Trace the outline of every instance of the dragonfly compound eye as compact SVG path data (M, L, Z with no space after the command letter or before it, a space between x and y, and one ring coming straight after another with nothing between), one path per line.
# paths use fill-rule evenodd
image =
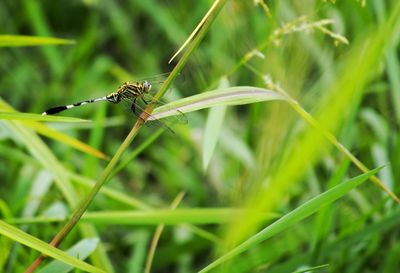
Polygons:
M150 91L151 87L151 85L148 81L144 81L143 84L143 86L146 91Z

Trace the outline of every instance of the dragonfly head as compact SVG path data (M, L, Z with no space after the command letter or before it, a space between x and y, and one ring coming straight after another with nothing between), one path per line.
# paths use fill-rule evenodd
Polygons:
M143 87L145 92L149 92L151 88L151 84L147 81L145 81L141 84L143 84Z

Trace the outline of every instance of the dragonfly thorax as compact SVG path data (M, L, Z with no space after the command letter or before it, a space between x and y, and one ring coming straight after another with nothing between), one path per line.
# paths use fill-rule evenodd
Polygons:
M142 81L144 82L134 82L136 83L128 82L124 82L117 90L117 91L112 93L106 97L107 101L114 103L119 103L122 99L127 98L133 99L138 97L142 97L144 94L149 92L151 88L151 84L147 81Z
M120 93L126 93L128 92L134 94L132 95L140 96L145 93L149 92L151 88L151 84L147 81L142 81L144 82L135 82L137 83L127 82L123 83L118 89L117 92Z

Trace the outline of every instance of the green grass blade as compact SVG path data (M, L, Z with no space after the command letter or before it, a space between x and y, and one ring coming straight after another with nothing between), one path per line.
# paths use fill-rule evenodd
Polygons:
M322 265L312 267L308 267L303 269L297 270L294 272L292 273L300 273L315 272L319 272L315 270L320 269L325 269L329 267L329 264L324 264Z
M160 137L164 130L162 127L161 129L159 129L149 137L143 142L135 149L127 154L122 162L118 164L110 175L110 178L114 176L119 172L122 170L131 162L142 152L156 140Z
M98 150L80 141L65 134L55 130L49 127L37 122L24 122L24 124L30 127L36 131L38 133L49 138L51 138L58 141L68 145L74 148L83 152L102 159L106 159L107 157L105 154Z
M334 201L342 197L350 191L364 182L370 177L378 172L383 167L380 167L344 182L321 194L308 201L299 207L284 216L278 220L239 245L204 268L199 272L207 272L219 265L251 248L252 247L285 230L301 220L320 210Z
M73 122L78 123L87 122L91 122L90 120L78 119L80 118L64 117L60 116L44 115L27 113L13 112L1 112L0 110L0 119L15 120L23 120L38 121L59 122Z
M128 206L142 210L147 210L152 209L150 206L131 195L123 192L118 191L107 186L103 186L100 191L105 196ZM88 178L81 175L76 174L72 172L69 172L69 175L73 183L75 183L87 189L90 189L94 187L96 181Z
M144 273L150 273L152 267L155 254L158 245L163 231L165 229L165 225L163 224L159 224L156 229L155 231L152 239L150 245L147 255L145 269L144 268ZM169 207L170 210L174 210L181 202L184 196L184 192L180 192L174 199Z
M65 252L69 254L69 255L73 257L77 257L79 260L83 260L87 258L95 249L99 243L99 239L97 238L91 238L87 239L84 239L77 243L66 251ZM51 262L40 270L39 269L38 273L47 273L60 272L58 273L65 272L70 272L73 268L73 267L67 264L61 262L57 260Z
M203 169L206 170L213 154L220 134L225 115L226 110L226 106L217 106L210 109L207 119L204 134L204 138L202 150L203 164ZM229 88L229 83L227 79L223 78L220 83L219 88Z
M213 90L181 99L167 104L153 110L152 116L149 120L156 118L159 119L171 116L176 115L178 110L184 113L195 111L206 108L223 105L227 106L232 105L240 105L266 101L281 100L286 101L285 97L278 93L267 89L248 86L238 86L229 88Z
M73 40L64 39L48 37L27 36L19 35L0 35L0 47L10 47L33 46L56 45L70 45L75 44L75 41Z
M204 138L202 150L203 168L205 170L207 169L215 149L220 133L223 123L225 115L226 110L226 106L217 106L212 108L211 108L207 118L204 134Z
M151 225L166 224L170 225L183 224L220 224L232 221L238 217L242 217L246 215L252 214L260 220L267 220L277 217L277 214L267 213L263 213L239 209L221 208L193 208L189 209L178 209L172 210L168 209L137 211L113 211L109 212L105 211L101 212L89 212L84 215L82 219L86 222L98 224L107 224L130 225Z
M11 239L20 243L36 250L48 256L85 271L97 273L98 272L105 272L97 268L80 260L70 256L66 253L26 233L13 226L6 223L0 220L0 233L5 236Z
M36 114L30 114L15 112L13 108L4 101L0 99L0 109L2 110L0 113L0 119L9 120L22 120L24 125L32 128L38 133L53 139L57 140L73 147L76 149L92 155L99 158L104 159L108 157L103 153L80 141L46 126L41 123L33 121L36 120L54 121L61 122L86 122L86 120L53 116L44 116Z

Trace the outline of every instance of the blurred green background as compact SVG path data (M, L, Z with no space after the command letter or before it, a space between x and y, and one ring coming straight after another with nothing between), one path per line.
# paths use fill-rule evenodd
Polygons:
M379 34L377 27L385 24L398 1L284 1L228 1L164 99L170 101L215 89L224 78L230 86L272 87L264 82L267 76L312 114L330 106L325 99L341 97L338 83L347 78L359 82L362 90L355 100L346 102L346 117L331 116L333 133L358 159L371 169L386 164L379 176L388 188L396 193L399 189L400 139L398 131L400 118L400 74L398 36L385 41L387 49L364 75L362 67L346 62L364 52L356 50L358 45ZM209 109L187 113L188 124L166 123L175 131L175 135L153 126L143 126L123 158L127 163L107 184L108 189L123 195L130 201L124 202L120 196L99 194L88 211L120 211L145 210L150 207L167 209L180 192L186 193L178 207L210 209L211 214L221 208L246 208L255 191L266 184L275 170L283 170L295 147L303 156L304 168L271 206L257 207L282 216L331 187L361 172L333 147L322 147L314 158L308 153L309 147L298 141L304 131L312 130L294 110L282 101L227 107L209 165L204 167L204 144L209 133L205 130ZM152 1L130 0L126 1L76 0L71 1L3 0L0 4L0 34L54 37L75 40L75 45L23 47L0 47L0 97L17 111L40 114L48 108L106 95L116 90L122 82L150 78L172 70L176 62L167 63L211 7L213 1ZM253 247L227 266L219 268L223 272L290 272L319 265L330 264L315 272L397 272L400 268L400 245L398 232L399 212L396 203L372 183L368 182L333 205L266 241ZM43 165L27 144L2 119L0 129L0 208L2 217L42 240L49 241L63 225L48 218L28 225L26 218L68 216L74 208L53 181L52 167ZM199 217L206 225L192 226L184 225L172 215L171 223L164 230L156 250L151 272L197 272L232 247L228 241L235 229L224 218L207 221L207 216ZM92 256L91 262L109 272L143 272L148 254L148 248L156 226L166 220L157 216L149 223L142 217L133 224L115 223L104 218L94 223L92 232L100 238L102 250ZM125 107L104 102L75 108L59 115L93 120L92 123L47 123L48 127L74 138L112 157L137 119ZM96 181L108 162L82 152L56 140L41 138L66 171L79 200L89 191L82 181ZM21 272L38 256L37 252L2 237L0 264L5 272ZM76 227L61 248L66 249L89 234ZM272 222L268 216L249 228L247 236ZM332 24L324 25L326 32L312 23L332 19ZM232 219L252 223L253 219L240 215ZM143 150L140 146L151 140ZM344 78L342 71L350 71ZM349 41L343 44L342 36Z

